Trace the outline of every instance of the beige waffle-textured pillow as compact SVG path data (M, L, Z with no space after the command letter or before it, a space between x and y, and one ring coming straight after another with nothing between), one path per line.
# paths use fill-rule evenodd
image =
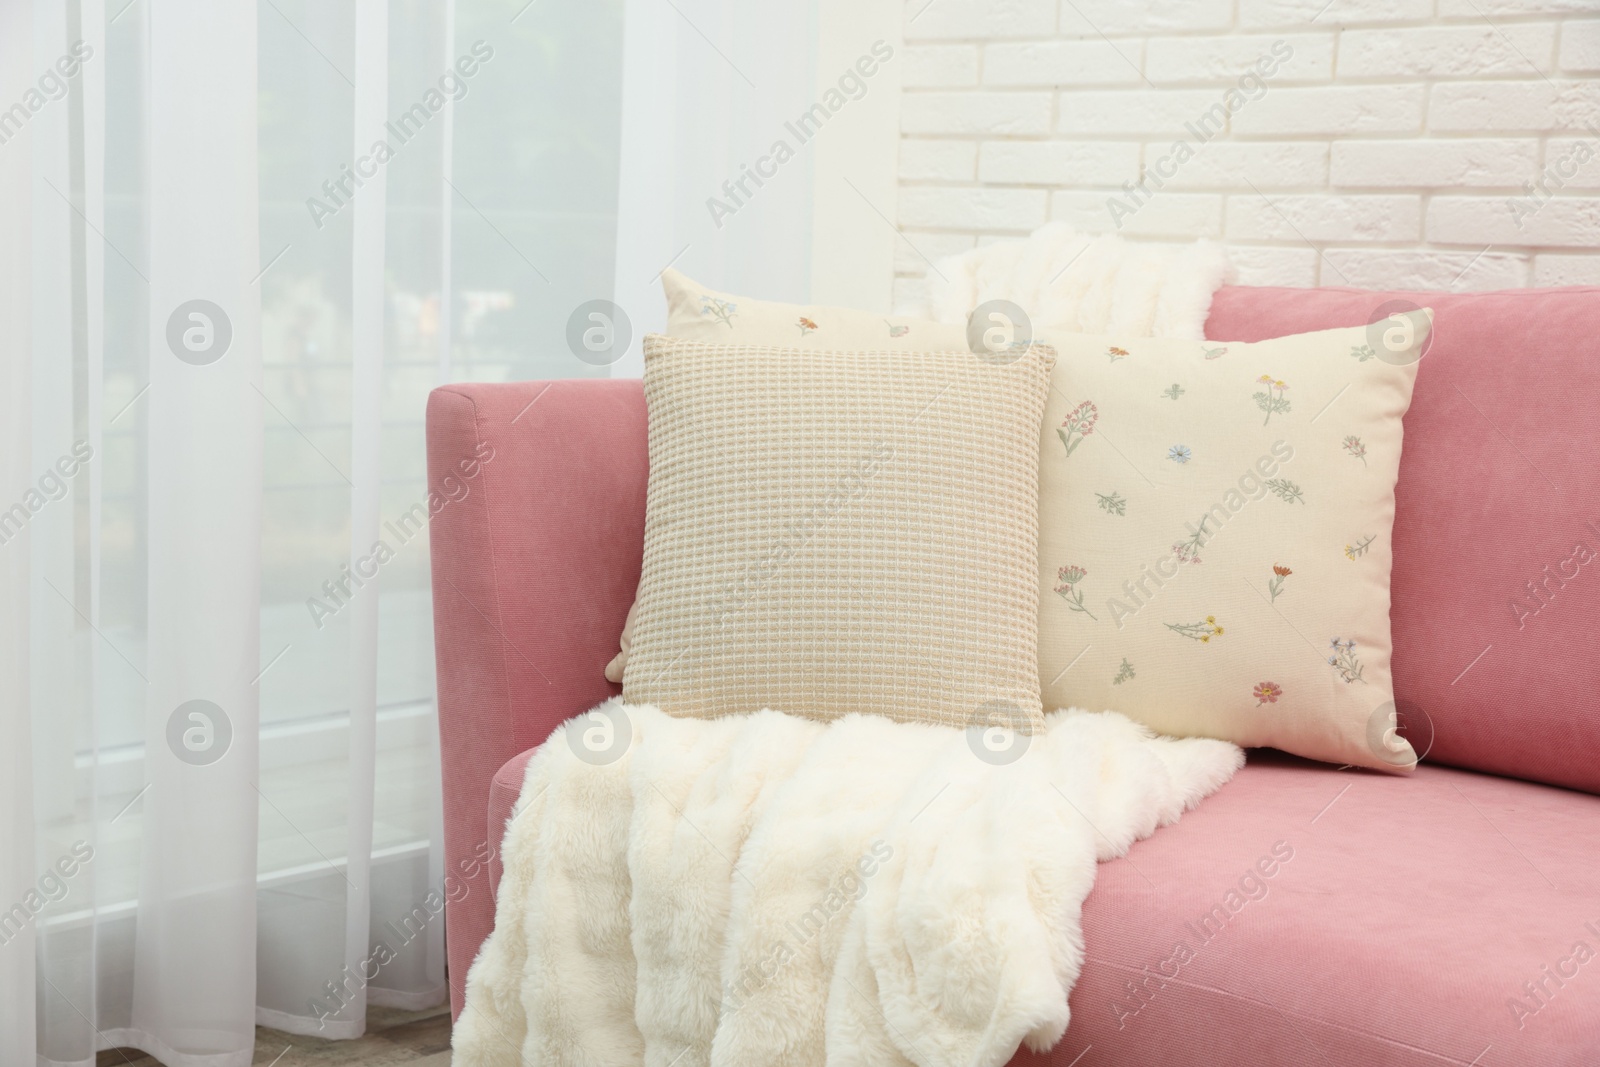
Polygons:
M768 344L814 351L819 349L968 350L965 326L904 317L883 317L853 309L762 301L708 289L670 267L661 276L669 311L668 336L719 344ZM622 682L630 649L635 612L631 610L620 641L620 650L604 669L607 680Z
M824 720L855 712L961 727L1004 720L1028 730L1042 724L1038 668L1038 441L1053 355L1033 347L993 362L969 353L897 351L796 351L777 347L716 345L651 335L644 345L650 463L643 568L623 686L625 698L683 716L709 717L771 708Z

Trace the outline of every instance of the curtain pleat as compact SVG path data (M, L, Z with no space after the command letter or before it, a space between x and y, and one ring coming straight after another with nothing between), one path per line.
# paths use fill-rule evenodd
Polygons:
M150 9L149 217L148 638L144 762L150 788L144 797L130 1040L172 1067L248 1067L254 1049L257 855L258 789L263 396L261 374L256 112L256 8L249 0L216 5L208 0L164 0Z
M374 166L353 206L351 351L352 355L351 461L352 465L350 567L373 584L366 595L351 603L350 678L350 791L347 822L349 890L345 924L345 965L359 969L369 949L371 862L373 835L373 774L376 746L378 628L382 575L373 562L380 540L382 412L385 317L384 276L387 194L386 169ZM354 130L353 156L361 156L383 131L387 111L388 45L387 0L357 0L355 7ZM354 1023L365 1019L368 987L361 987L343 1010Z
M0 975L0 1066L31 1065L36 1054L36 932L30 920L18 924L12 917L17 903L27 907L27 895L36 890L29 648L31 538L27 527L8 520L10 502L23 500L32 485L31 434L33 177L31 132L24 126L0 144L0 201L10 209L0 212L0 349L0 505L8 510L0 513L0 737L0 899ZM0 3L0 99L20 99L31 84L33 13L28 3Z

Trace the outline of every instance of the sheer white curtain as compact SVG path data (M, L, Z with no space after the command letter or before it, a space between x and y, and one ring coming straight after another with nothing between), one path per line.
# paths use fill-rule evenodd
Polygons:
M317 222L299 201L329 195L299 172L296 139L326 152L322 165L363 154L384 122L389 44L385 5L369 0L333 19L305 6L87 0L6 5L3 171L7 185L4 372L7 441L0 529L6 611L4 700L6 865L0 908L4 1063L90 1063L100 1047L139 1046L171 1065L249 1064L256 1022L333 1037L359 1034L367 1002L430 1003L443 997L442 936L426 888L439 869L430 685L425 670L379 684L379 660L419 660L416 583L399 564L355 590L340 568L369 556L386 481L379 455L384 399L399 392L385 369L385 196L381 173L344 206L343 231ZM381 936L397 949L381 969L369 961ZM335 626L309 607L312 599L337 607Z
M618 375L642 372L641 336L666 324L658 274L669 265L716 288L769 299L800 302L810 293L814 147L794 125L817 100L817 4L697 0L626 0L625 61L615 297L634 325L631 349L614 367Z
M458 12L452 0L265 0L0 0L0 782L0 1065L92 1063L98 1048L136 1045L175 1067L244 1067L257 1024L326 1037L359 1036L370 1004L420 1008L444 1002L443 874L429 592L422 413L427 390L440 382L605 374L566 349L565 320L578 303L609 292L615 271L623 22L620 2L578 6L489 0Z
M568 318L595 297L642 308L634 337L659 321L658 271L671 262L718 285L795 299L806 293L811 162L798 157L720 228L705 204L814 100L813 5L743 4L730 0L615 0L579 5L440 0L0 0L0 1065L89 1064L107 1046L139 1046L173 1067L246 1067L256 1024L332 1038L359 1036L370 1004L422 1008L445 1000L442 906L445 900L428 574L422 413L427 390L441 382L614 374L567 347Z

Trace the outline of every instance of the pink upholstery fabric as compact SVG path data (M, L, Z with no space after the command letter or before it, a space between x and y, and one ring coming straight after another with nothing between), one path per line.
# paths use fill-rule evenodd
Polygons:
M1465 771L1424 765L1411 779L1347 771L1262 750L1218 795L1103 868L1083 911L1088 960L1072 996L1069 1035L1047 1056L1018 1055L1013 1064L1218 1067L1304 1067L1323 1063L1367 1067L1438 1067L1476 1062L1482 1066L1593 1067L1600 1062L1600 867L1595 862L1600 797ZM488 825L498 835L520 790L527 753L497 773ZM1578 940L1596 953L1585 963L1573 958ZM1544 984L1536 1001L1523 986Z
M446 869L468 887L465 897L447 905L446 926L452 1008L459 1015L466 973L493 921L493 894L481 856L500 848L501 833L484 833L492 777L509 758L541 742L556 725L618 691L602 678L636 589L642 554L647 459L644 404L640 383L626 379L443 386L429 397L427 433L430 486L485 444L495 450L463 498L434 514L430 528L438 691L444 788Z
M1092 1043L1084 1062L1111 1067L1171 1063L1194 1067L1339 1064L1384 1067L1460 1064L1572 1067L1600 1064L1600 956L1563 965L1579 940L1600 954L1600 881L1594 832L1600 824L1600 797L1424 764L1411 779L1337 769L1259 750L1236 779L1181 820L1102 868L1084 913L1088 963L1071 999L1073 1022L1049 1063L1065 1065ZM1281 840L1294 856L1263 879L1256 866ZM1206 942L1194 932L1212 907L1247 900L1223 922L1213 917ZM1253 870L1266 895L1227 899ZM1188 964L1168 963L1179 940L1194 952ZM1528 997L1524 982L1545 983L1544 1006ZM1531 1013L1518 1017L1506 1004L1520 995ZM1567 971L1560 984L1546 977L1545 967Z
M1600 792L1600 462L1600 288L1575 288L1466 294L1325 289L1305 290L1234 287L1218 291L1207 326L1208 338L1247 341L1366 322L1372 310L1390 299L1404 299L1436 309L1433 345L1421 363L1406 431L1397 497L1392 588L1395 692L1414 746L1430 760ZM1583 564L1573 557L1580 543L1592 556Z

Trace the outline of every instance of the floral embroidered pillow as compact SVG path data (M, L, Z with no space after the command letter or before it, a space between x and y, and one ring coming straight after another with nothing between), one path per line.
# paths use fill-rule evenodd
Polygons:
M1045 707L1113 708L1168 734L1210 736L1338 763L1407 771L1417 760L1409 744L1394 733L1389 612L1390 543L1404 416L1431 325L1431 312L1419 311L1388 320L1380 337L1365 327L1305 334L1249 344L1057 335L1045 339L1060 353L1042 435L1040 665Z

